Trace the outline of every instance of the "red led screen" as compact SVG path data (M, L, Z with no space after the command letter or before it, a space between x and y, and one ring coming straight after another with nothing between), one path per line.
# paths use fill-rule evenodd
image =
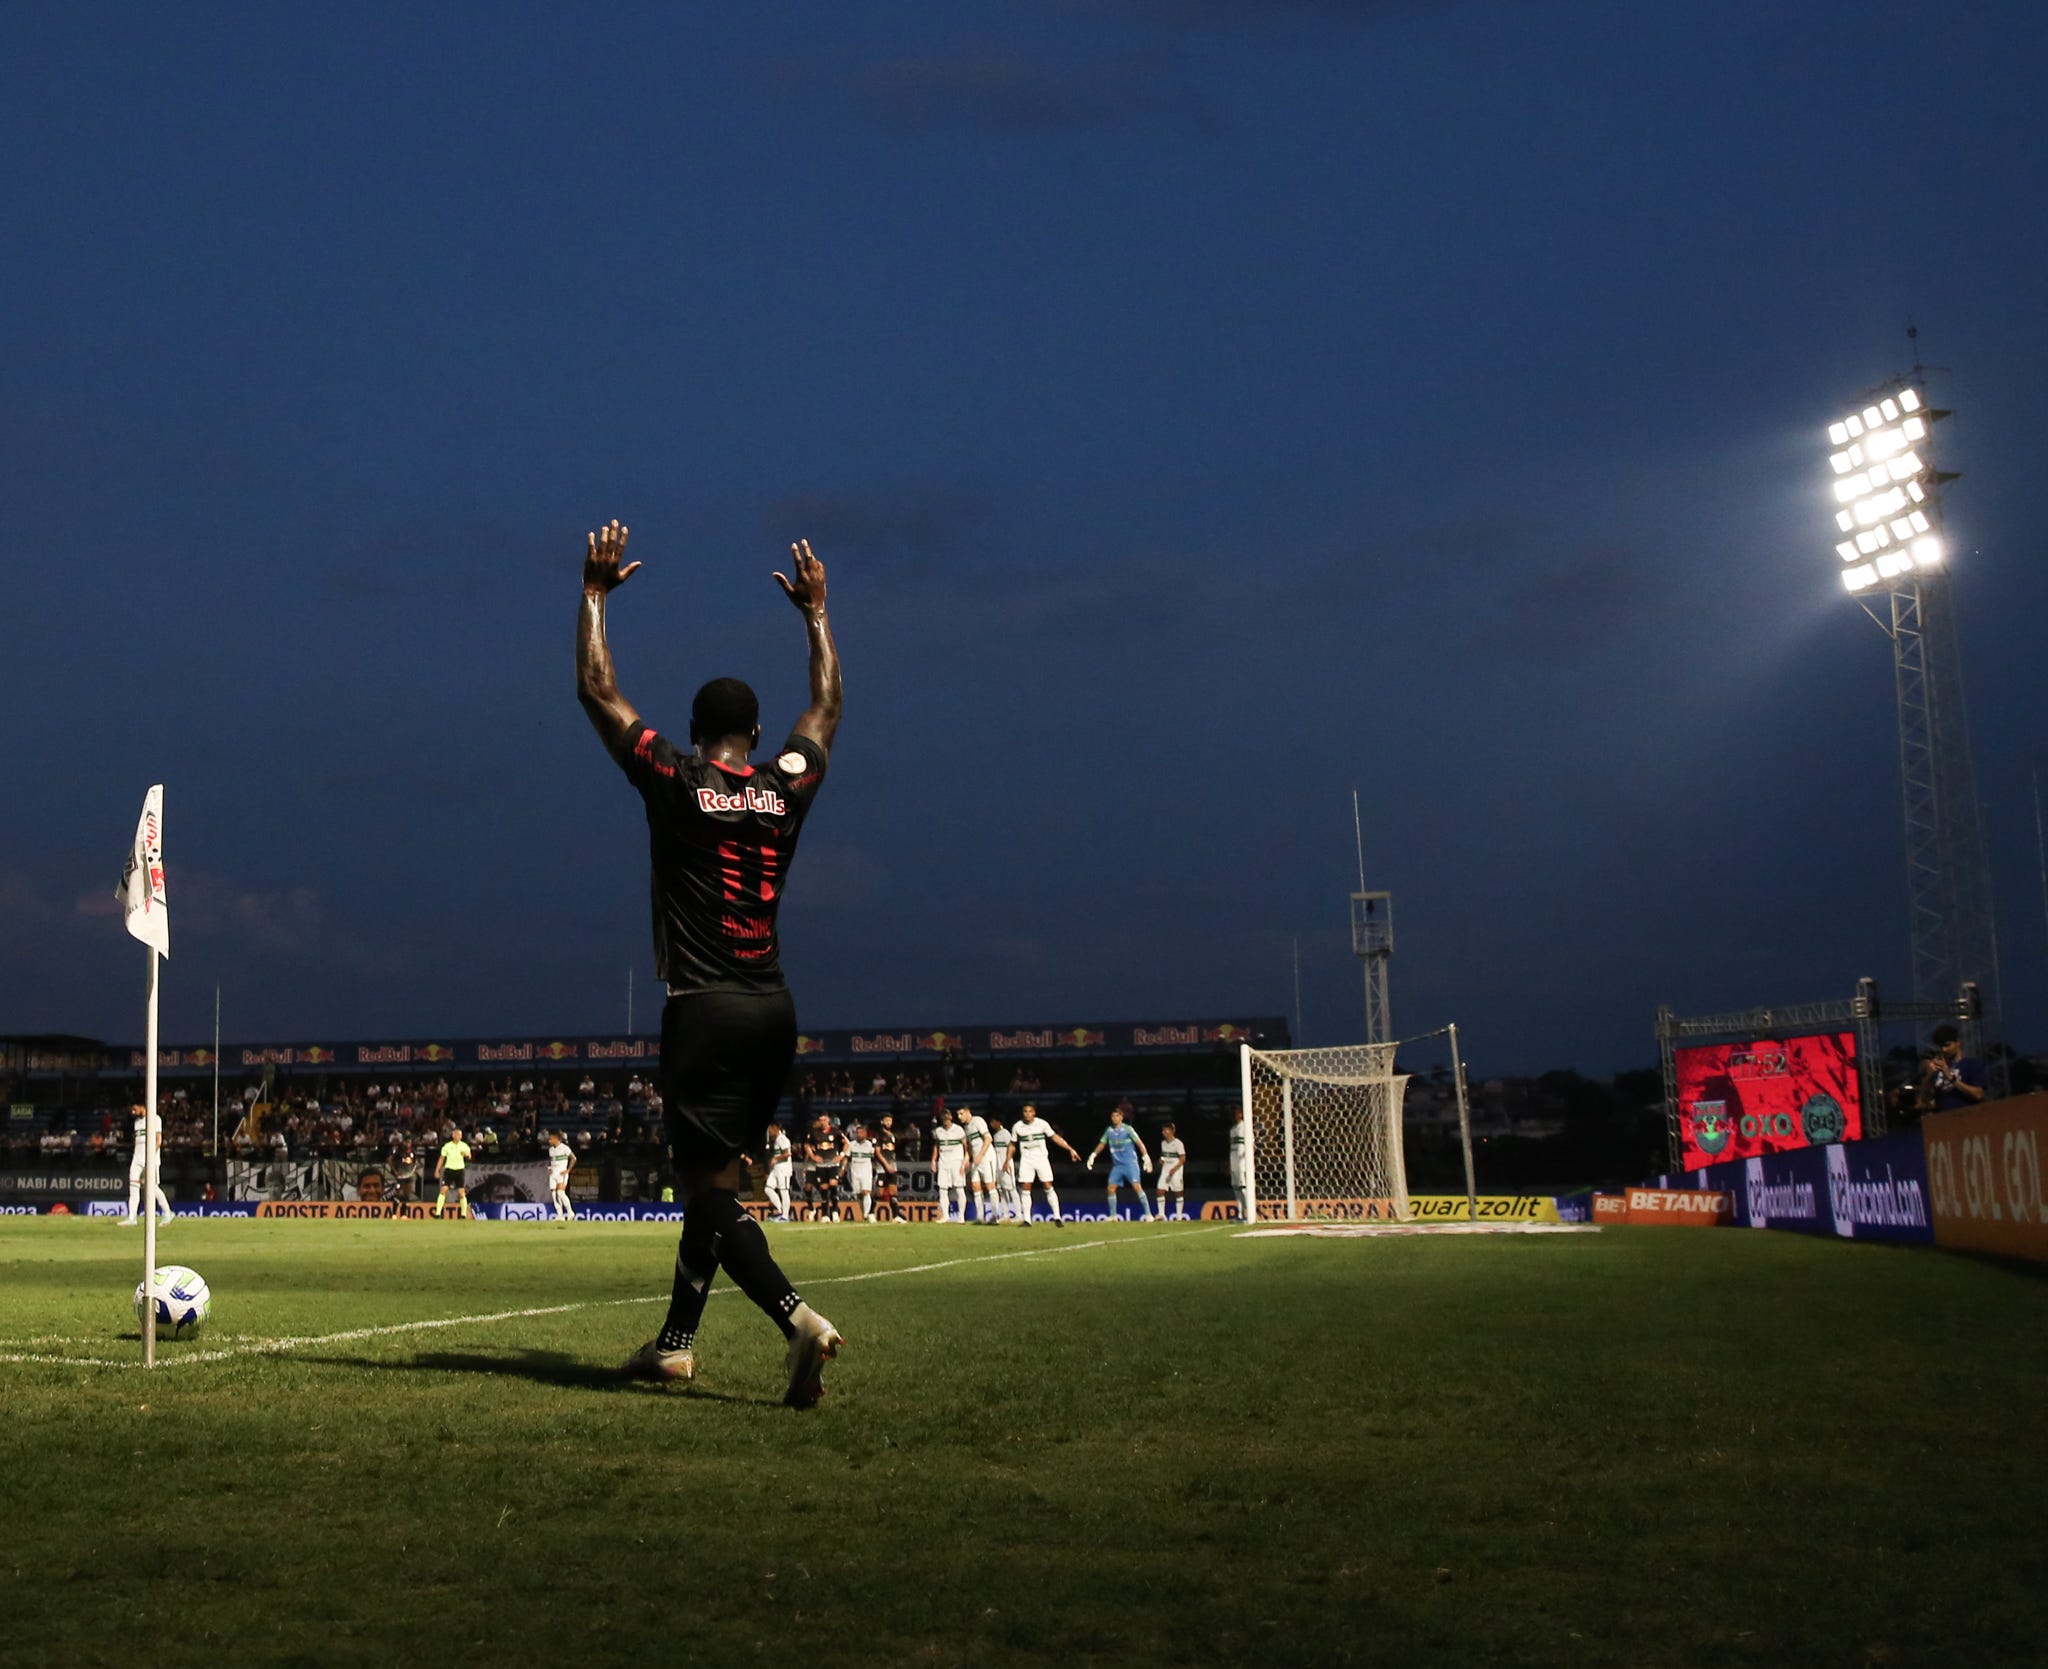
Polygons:
M1675 1049L1674 1053L1683 1162L1686 1169L1823 1143L1859 1139L1863 1131L1854 1033L1844 1032Z

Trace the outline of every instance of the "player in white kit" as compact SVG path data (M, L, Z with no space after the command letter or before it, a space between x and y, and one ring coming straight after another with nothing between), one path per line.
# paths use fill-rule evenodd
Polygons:
M996 1182L996 1164L989 1125L981 1115L963 1106L958 1114L967 1132L967 1167L978 1220L986 1224L994 1221L994 1198Z
M1256 1218L1252 1181L1247 1161L1247 1146L1248 1138L1244 1109L1241 1104L1234 1113L1228 1136L1228 1162L1230 1186L1237 1202L1241 1219L1248 1222Z
M153 1145L158 1152L160 1174L162 1139L161 1119L149 1120L146 1105L139 1104L132 1107L134 1144L129 1171L127 1213L122 1221L125 1227L139 1223L138 1208L145 1178L148 1148ZM159 1182L152 1194L149 1209L159 1212L162 1220L170 1220L174 1215Z
M1015 1166L1015 1137L1000 1118L992 1113L989 1120L991 1128L990 1139L992 1160L995 1170L995 1200L1004 1220L1017 1221L1020 1213Z
M1021 1221L1028 1226L1031 1221L1032 1205L1031 1189L1034 1183L1042 1184L1052 1223L1063 1223L1058 1193L1053 1183L1048 1144L1055 1144L1064 1150L1070 1159L1079 1162L1080 1155L1049 1123L1039 1117L1035 1105L1027 1104L1011 1132L1015 1140L1017 1185L1020 1201Z
M857 1199L862 1224L871 1224L874 1220L873 1209L876 1163L876 1145L867 1126L856 1122L843 1152L841 1169L842 1183Z
M790 1218L790 1195L793 1173L792 1142L776 1121L767 1124L765 1136L766 1158L765 1192L778 1222L788 1222Z
M550 1198L555 1221L573 1221L576 1215L569 1200L568 1187L569 1172L577 1165L576 1156L567 1144L565 1134L558 1131L550 1134L546 1152Z
M1168 1195L1173 1197L1178 1220L1186 1221L1185 1165L1186 1151L1184 1143L1178 1138L1176 1125L1169 1123L1162 1126L1157 1187L1159 1203L1158 1221L1165 1221L1168 1215Z
M951 1211L957 1207L958 1221L966 1222L965 1160L967 1131L964 1124L954 1122L942 1114L934 1120L932 1136L938 1198L938 1222L952 1221Z

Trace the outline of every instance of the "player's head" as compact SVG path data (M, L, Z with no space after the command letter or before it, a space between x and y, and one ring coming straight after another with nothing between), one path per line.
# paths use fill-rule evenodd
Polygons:
M1162 1136L1169 1139L1175 1136L1176 1128L1174 1124L1169 1122L1162 1126Z
M770 1120L766 1127L766 1131L771 1134L779 1134L781 1129L778 1121Z
M1027 1122L1034 1121L1038 1115L1035 1104L1026 1103L1020 1108L1019 1122Z
M704 745L737 738L744 739L750 749L758 743L760 733L758 699L749 685L736 678L717 678L703 685L694 697L691 711L690 738L693 744Z
M449 1140L454 1141L460 1141L463 1136L463 1130L458 1125L450 1128Z
M1232 1116L1232 1123L1243 1122L1245 1114L1243 1105L1240 1103L1235 1109Z
M1109 1116L1112 1125L1121 1125L1125 1119L1125 1107L1121 1103L1111 1109Z
M1004 1121L1000 1115L992 1110L988 1118L988 1122L993 1129L1000 1129L1004 1127Z

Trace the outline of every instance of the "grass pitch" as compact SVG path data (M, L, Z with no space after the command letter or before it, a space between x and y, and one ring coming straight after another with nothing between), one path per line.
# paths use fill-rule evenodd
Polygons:
M2048 1283L1964 1259L1761 1233L1638 1230L1536 1239L1243 1240L1228 1227L771 1229L784 1266L850 1341L815 1412L780 1408L780 1337L723 1282L707 1312L694 1391L626 1384L610 1370L659 1324L675 1237L667 1227L178 1221L162 1234L159 1261L191 1263L215 1288L213 1326L198 1342L163 1345L160 1369L80 1364L140 1358L129 1298L140 1270L138 1233L102 1220L0 1219L0 1356L0 1386L7 1644L39 1661L385 1663L407 1654L522 1664L651 1659L707 1663L1983 1664L2037 1662L2044 1630Z

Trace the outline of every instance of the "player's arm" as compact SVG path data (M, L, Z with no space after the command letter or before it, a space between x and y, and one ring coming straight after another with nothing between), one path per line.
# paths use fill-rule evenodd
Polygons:
M804 619L809 653L810 704L794 726L794 731L829 753L841 717L842 691L840 664L826 611L826 572L823 564L812 553L807 539L791 545L794 580L777 571L774 577Z
M642 563L620 565L629 532L615 520L607 527L588 534L577 642L578 699L597 733L615 758L625 758L631 733L640 722L638 712L619 692L606 637L606 600Z
M978 1140L979 1146L971 1146L968 1164L970 1169L978 1167L989 1148L989 1139L985 1135L977 1138L970 1137L970 1142Z

